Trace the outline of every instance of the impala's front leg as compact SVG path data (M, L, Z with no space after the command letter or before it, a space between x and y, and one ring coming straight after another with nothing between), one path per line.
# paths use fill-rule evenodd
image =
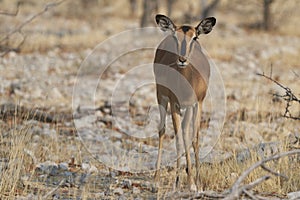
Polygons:
M160 170L162 151L163 143L163 139L165 132L165 126L166 116L168 101L161 96L157 96L158 103L159 107L160 117L160 123L158 128L159 130L159 143L158 156L156 164L155 180L158 184L160 177Z
M194 180L192 174L192 166L190 154L190 149L191 145L190 140L191 140L189 132L190 120L191 122L193 109L192 107L188 107L185 112L183 122L182 120L182 125L183 137L185 149L187 166L186 171L187 171L188 179L189 186L191 191L196 191L197 189L196 184L195 186Z

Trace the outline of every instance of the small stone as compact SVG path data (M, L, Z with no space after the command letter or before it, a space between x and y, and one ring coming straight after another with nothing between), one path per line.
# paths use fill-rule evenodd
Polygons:
M137 187L133 187L132 192L134 194L139 194L140 193L140 189Z
M58 88L55 87L50 91L49 96L51 98L58 99L63 97L62 93L60 92Z
M58 165L56 163L49 161L45 161L47 162L37 164L35 171L42 174L48 174L52 176L57 175L59 170L58 169Z
M105 192L98 192L100 193L96 193L95 196L96 199L100 199L104 197L105 197Z
M68 163L62 162L63 163L59 163L58 168L59 166L59 170L63 171L67 171L68 169Z
M292 192L287 194L289 200L295 200L300 199L300 191L295 191L297 192Z
M34 98L40 98L44 96L43 93L42 89L38 87L34 88L33 88L31 93L31 97Z
M62 174L67 177L68 177L72 176L72 172L68 171L66 171Z
M59 194L53 194L52 196L52 200L57 200L61 199Z
M118 200L126 200L127 198L123 195L121 196L120 197L119 195Z
M124 193L123 189L119 187L115 189L114 189L113 193L117 195L123 195Z
M84 170L85 172L89 172L88 171L90 168L90 164L88 163L82 163L81 166L82 170Z
M93 165L91 165L88 171L88 173L93 174L95 173L96 175L98 173L98 169Z
M122 181L122 184L123 188L131 189L132 187L132 181L128 179L126 179Z
M119 172L117 171L111 171L110 174L111 177L114 178L119 175Z
M35 144L36 143L40 141L40 136L38 135L33 135L32 140Z

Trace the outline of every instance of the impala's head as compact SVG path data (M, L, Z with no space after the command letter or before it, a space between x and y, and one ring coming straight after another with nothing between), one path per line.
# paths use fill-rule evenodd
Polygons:
M189 64L188 59L193 49L195 41L197 40L200 34L206 34L210 33L213 27L216 23L216 19L213 17L211 17L204 19L195 27L188 25L186 25L178 26L173 23L171 19L164 15L158 14L155 19L156 19L156 22L160 28L164 31L168 31L172 34L174 38L174 42L176 42L177 50L177 57L178 55L177 63L179 67L184 67L188 65Z

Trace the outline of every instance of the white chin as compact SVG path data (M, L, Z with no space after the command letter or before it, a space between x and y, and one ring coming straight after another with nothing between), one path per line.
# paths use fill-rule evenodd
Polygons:
M183 68L184 68L188 65L187 64L186 62L183 63L179 62L177 63L178 67Z

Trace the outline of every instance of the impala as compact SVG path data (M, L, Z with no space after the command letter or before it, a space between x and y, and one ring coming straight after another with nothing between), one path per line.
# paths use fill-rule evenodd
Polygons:
M210 73L210 65L197 40L201 34L208 34L212 29L216 22L216 18L212 17L204 19L195 27L188 25L177 26L166 16L158 14L155 19L161 30L169 32L159 45L156 51L154 62L154 72L156 84L157 99L159 107L160 116L159 133L159 145L158 156L156 165L155 180L159 182L160 176L160 169L162 154L162 148L165 131L166 112L169 103L170 104L172 119L176 140L177 157L176 187L179 187L179 179L180 157L183 153L186 155L186 171L188 178L188 183L190 190L197 190L200 163L199 158L199 136L202 107L203 101L206 95ZM192 174L192 166L190 153L191 141L195 153L196 171L196 184ZM192 122L192 138L189 132L190 122ZM184 146L184 152L182 150L181 146Z

